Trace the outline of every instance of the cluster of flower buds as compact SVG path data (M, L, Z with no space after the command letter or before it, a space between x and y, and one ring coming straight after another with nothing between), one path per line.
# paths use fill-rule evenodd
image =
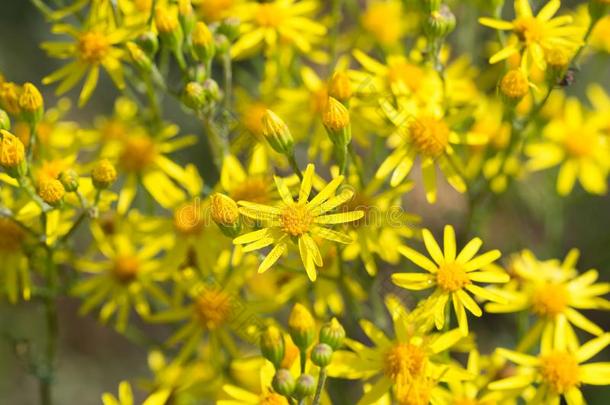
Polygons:
M288 335L282 333L278 327L274 326L267 327L260 337L260 345L263 356L273 364L276 370L272 383L274 391L290 400L291 398L300 401L315 394L317 386L324 383L325 369L331 362L334 351L342 347L346 335L344 329L335 317L320 328L317 343L315 341L316 324L312 315L306 307L297 303L291 311L288 322ZM300 375L296 378L288 368L286 361L288 349L286 343L287 341L296 346L300 352L301 364ZM316 383L316 377L306 372L306 362L308 357L312 364L320 368L320 372Z

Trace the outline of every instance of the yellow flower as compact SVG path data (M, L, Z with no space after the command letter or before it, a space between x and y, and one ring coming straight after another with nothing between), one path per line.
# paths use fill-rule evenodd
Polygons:
M318 2L313 0L274 0L266 3L248 3L237 8L235 15L241 19L240 36L231 48L231 55L235 58L242 58L264 45L268 52L275 52L279 46L287 44L306 54L310 52L313 44L320 41L326 32L326 27L309 17L318 9Z
M429 273L397 273L392 275L392 281L398 286L412 290L421 290L435 287L436 289L432 296L436 302L434 310L434 320L437 328L442 329L445 323L445 313L451 299L460 329L465 336L468 332L468 323L465 309L479 318L482 314L482 310L468 293L484 299L496 302L504 302L503 297L491 291L478 286L474 282L493 283L504 283L509 281L509 275L502 271L492 271L483 269L501 256L499 250L493 250L475 257L482 244L481 238L473 238L456 257L455 231L452 226L446 225L444 231L444 253L440 248L430 231L425 228L422 232L425 245L433 261L414 250L405 246L399 248L400 253L420 267L424 269Z
M405 32L405 17L403 13L401 2L393 0L389 1L382 1L376 0L369 3L361 18L363 28L370 33L381 44L385 46L394 45L401 39Z
M103 393L102 398L103 405L134 405L133 391L130 384L126 381L122 381L119 385L119 391L118 398L113 395L109 393Z
M510 268L518 282L517 286L509 284L501 292L510 300L505 303L488 303L485 308L490 313L506 313L527 311L539 318L523 339L524 349L533 344L542 336L542 341L551 341L555 336L560 335L565 337L568 347L573 348L578 346L578 339L571 324L598 337L604 332L601 328L581 314L578 309L597 309L610 310L610 301L602 297L610 291L610 283L596 283L598 271L591 269L581 275L574 269L580 253L575 248L568 253L563 261L553 260L539 261L530 251L525 251L513 258L510 263Z
M79 98L79 106L83 105L88 101L98 82L100 66L104 68L118 88L122 89L125 85L121 63L127 59L126 51L119 46L137 35L137 31L118 27L115 21L111 3L101 1L93 3L82 29L65 24L56 24L53 29L55 33L66 34L72 38L73 42L43 42L42 47L50 56L61 59L73 58L74 60L43 79L44 85L60 81L56 94L62 94L70 90L86 75L86 79Z
M579 101L575 99L568 99L562 114L549 122L543 131L543 140L528 146L525 152L531 158L527 165L528 170L536 171L549 168L561 164L557 180L557 190L560 195L566 195L571 192L577 178L587 192L595 194L605 194L607 190L607 178L610 165L610 144L607 137L601 130L599 120L590 119L588 114L584 111Z
M169 300L166 293L156 284L166 278L166 274L161 267L161 261L156 258L161 251L165 249L168 243L167 238L159 237L151 238L141 243L137 243L126 233L117 233L108 236L104 234L101 224L96 222L91 225L91 230L95 244L105 258L101 261L90 258L77 259L75 266L79 271L92 274L92 276L81 280L73 287L72 294L85 298L80 309L82 313L87 313L97 306L101 306L100 313L100 320L105 323L116 313L116 329L123 332L126 328L132 306L140 316L145 317L151 314L149 298L154 298L157 302L167 304Z
M471 145L485 143L487 139L462 136L451 130L443 117L439 113L420 111L412 106L408 101L402 101L397 109L389 103L382 101L382 107L387 117L395 125L395 131L388 140L389 144L395 147L394 151L382 162L375 175L376 179L384 179L390 176L390 185L394 187L400 184L410 173L417 155L421 157L421 167L427 202L435 203L437 194L436 181L436 164L440 168L449 183L453 188L462 193L466 191L466 184L461 174L462 165L451 144L464 143Z
M359 401L357 405L364 405L374 403L390 390L395 389L397 393L401 392L406 396L410 383L424 379L431 379L438 381L463 380L469 376L461 367L450 362L444 354L463 338L461 331L456 329L443 333L428 333L430 323L429 309L424 303L410 313L392 296L385 301L393 321L395 338L388 338L385 333L368 320L360 320L360 326L369 340L373 343L373 348L347 338L345 344L351 351L339 350L334 353L333 360L328 369L329 376L350 379L369 379L377 377L371 388ZM431 388L430 394L436 398L440 391L438 387Z
M535 17L528 0L515 0L514 7L516 16L513 21L507 21L489 18L480 18L479 22L483 25L500 30L510 30L518 37L518 42L509 44L490 58L489 62L493 64L508 58L523 51L522 64L526 67L530 67L532 62L542 69L546 68L545 53L552 49L559 48L571 51L575 50L581 43L580 38L581 28L572 25L572 16L553 17L560 7L560 0L554 0L548 1Z
M535 396L531 399L530 404L539 403L552 404L559 403L562 396L569 405L580 405L585 404L580 388L582 384L601 385L610 385L610 363L592 363L582 364L593 357L607 346L610 342L610 334L606 333L572 350L568 349L558 341L554 346L542 345L540 354L536 356L501 348L497 350L500 355L518 365L517 374L513 376L495 381L489 384L490 390L523 390L534 383L538 383Z
M29 300L31 296L31 280L29 269L28 257L24 251L27 235L25 230L12 219L0 215L0 260L2 263L2 271L0 271L0 293L6 294L10 303L15 304L20 296L25 300ZM7 203L3 200L3 204Z
M245 252L261 249L270 245L275 245L259 266L258 273L263 273L273 266L281 256L288 252L288 242L293 239L298 245L302 262L311 281L316 281L316 266L321 267L323 263L319 249L312 236L317 236L331 241L350 244L351 240L347 235L322 226L327 225L347 223L360 219L365 214L361 211L356 211L327 214L350 199L354 194L349 190L342 191L339 195L335 195L336 190L343 181L343 176L339 176L334 179L311 200L309 198L312 188L312 182L314 174L314 166L310 163L305 171L302 179L297 202L293 197L285 182L279 177L274 177L275 183L282 200L280 206L269 206L246 201L239 201L241 215L261 221L266 225L263 229L245 234L234 239L235 244L244 245Z

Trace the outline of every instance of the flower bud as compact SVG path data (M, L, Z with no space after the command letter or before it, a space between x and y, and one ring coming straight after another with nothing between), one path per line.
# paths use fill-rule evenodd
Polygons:
M563 77L569 65L570 59L567 53L562 49L558 47L554 47L549 49L545 51L545 60L547 65L546 76L550 86L556 85Z
M216 102L220 100L221 96L220 89L217 82L213 79L207 79L203 82L203 86L206 98L211 101Z
M22 93L19 98L19 105L23 119L31 125L34 125L39 122L42 118L44 110L44 104L42 96L37 88L30 82L24 84Z
M159 44L157 35L153 31L148 31L139 35L135 41L138 46L150 57L154 56L158 50Z
M286 397L291 396L295 388L295 381L290 371L286 369L278 369L272 381L272 386L275 391L280 394Z
M7 131L11 129L11 124L10 119L6 111L0 109L0 129L7 130Z
M6 169L10 176L17 178L26 174L25 148L23 144L19 139L9 132L3 129L0 129L0 166Z
M296 303L294 306L290 314L288 322L290 336L297 347L303 351L307 349L313 342L315 333L315 323L311 314L303 304Z
M345 106L336 99L332 97L329 97L322 113L322 120L329 136L333 143L338 146L345 147L351 142L351 134L350 117L349 112Z
M63 200L66 191L64 187L60 181L56 179L46 178L39 181L37 193L41 198L44 202L54 207L60 205Z
M19 100L22 89L16 84L12 82L5 82L0 85L0 106L10 114L14 116L19 115L20 111Z
M69 168L68 170L61 172L58 179L61 183L67 192L74 192L78 189L79 185L79 177L75 170Z
M336 71L333 75L330 81L329 86L329 95L334 98L342 102L346 102L350 99L352 95L352 91L351 84L346 72L340 71Z
M445 37L455 29L456 23L455 16L447 5L442 4L439 9L430 13L424 23L424 31L429 38L441 39Z
M234 17L228 17L222 21L218 29L218 33L226 36L229 42L232 42L238 37L239 33L240 22L238 18Z
M329 365L331 361L333 353L333 349L327 344L323 343L318 343L320 344L315 345L312 350L310 356L312 362L316 365L323 368Z
M237 236L241 230L241 224L238 207L235 201L226 195L220 193L216 193L211 196L211 204L210 206L212 219L226 236L233 238Z
M308 374L303 374L298 377L293 394L293 398L294 397L299 400L310 396L314 394L316 387L316 383L314 377Z
M161 38L171 50L177 53L181 51L183 39L184 38L182 30L177 17L175 8L169 8L161 6L157 6L155 10L155 17L154 22Z
M343 327L335 317L329 323L324 324L320 330L319 337L319 341L328 345L334 350L341 348L346 335L345 331Z
M529 83L525 74L522 70L517 68L508 71L502 78L499 85L499 89L504 101L511 105L515 105L524 97L529 93Z
M204 87L200 83L196 82L190 82L186 84L183 92L182 99L183 103L188 107L196 111L202 110L206 103L206 96Z
M266 110L266 111L262 118L262 129L264 137L270 145L276 152L287 155L292 155L294 152L294 142L292 136L288 127L282 119L270 110Z
M208 62L213 58L215 50L215 44L214 39L207 25L203 22L197 22L191 36L193 51L197 59L201 62Z
M215 48L216 49L218 54L224 54L228 52L230 48L231 44L230 40L228 39L226 35L222 34L218 34L214 36Z
M191 0L178 0L178 15L179 19L184 35L184 36L188 37L192 31L196 22L196 17L193 11Z
M130 57L134 65L139 69L144 72L150 72L152 68L152 63L150 59L144 51L137 45L133 42L128 42L126 45Z
M285 351L284 337L278 328L274 326L270 326L261 334L260 341L261 354L274 365L276 369L279 369L283 359Z
M102 159L95 165L91 172L92 180L94 187L99 190L105 189L111 186L115 182L117 178L117 174L116 170L114 166L111 162L106 159Z

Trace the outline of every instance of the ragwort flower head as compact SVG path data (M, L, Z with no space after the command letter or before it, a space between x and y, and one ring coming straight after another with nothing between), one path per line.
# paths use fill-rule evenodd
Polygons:
M310 163L304 173L299 192L298 200L294 200L290 191L282 179L275 177L275 182L283 202L278 206L270 206L244 201L239 201L241 215L261 221L266 225L264 229L247 233L234 239L235 244L245 245L244 251L254 251L271 245L275 245L259 266L259 273L265 272L277 262L280 257L288 251L288 243L293 240L298 246L303 264L311 281L316 281L316 266L321 267L323 263L319 248L313 237L318 236L324 239L341 243L351 243L351 238L344 234L325 227L323 225L341 224L355 221L363 217L364 213L360 211L343 212L331 214L327 214L353 197L352 190L345 190L335 195L336 190L343 181L343 176L338 176L309 201L315 167Z

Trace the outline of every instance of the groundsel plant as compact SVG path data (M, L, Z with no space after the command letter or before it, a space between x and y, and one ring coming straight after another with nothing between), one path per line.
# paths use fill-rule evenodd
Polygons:
M610 390L590 390L589 385L610 386L610 363L601 360L610 338L602 311L609 310L608 209L579 232L565 226L566 207L577 198L580 208L607 195L610 166L610 98L607 77L582 72L607 72L610 47L609 0L570 1L328 0L30 0L48 24L49 34L40 46L57 68L22 84L0 74L0 305L9 312L28 302L44 307L44 334L24 341L0 324L3 339L38 380L41 405L75 403L56 390L61 327L58 302L68 296L79 301L79 315L92 317L148 353L149 374L128 382L135 367L116 377L117 389L93 394L106 405L263 404L267 405L374 404L426 405L559 404L609 403ZM576 266L579 261L600 266L598 270ZM595 244L582 233L595 235Z

